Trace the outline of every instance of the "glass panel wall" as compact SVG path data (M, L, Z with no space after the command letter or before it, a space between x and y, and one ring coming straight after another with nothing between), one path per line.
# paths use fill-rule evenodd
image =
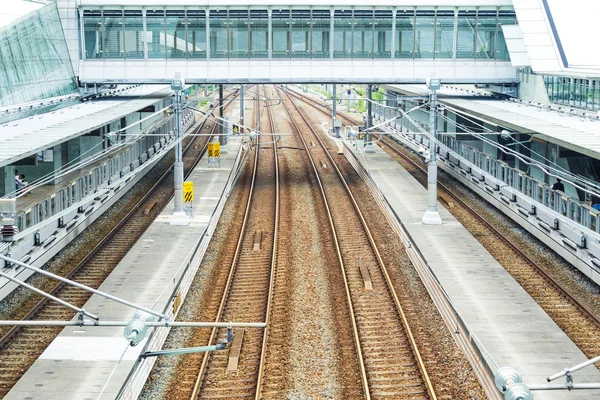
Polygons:
M458 15L457 40L457 51L456 58L461 59L470 59L474 58L476 29L477 25L477 20L476 11L466 10L459 10Z
M352 54L352 11L335 10L334 17L334 27L333 44L334 58L351 58Z
M290 58L290 14L289 10L273 10L272 15L272 58Z
M210 58L228 58L228 39L229 35L228 28L228 16L226 10L210 10Z
M192 59L201 58L206 58L206 19L205 12L200 10L187 10L187 50L188 58Z
M291 36L291 58L310 58L310 46L311 10L292 10L291 23L291 27L292 31Z
M84 46L85 48L84 59L99 59L103 58L102 25L102 15L100 10L85 10L83 15L84 27Z
M113 59L124 58L123 35L123 14L121 10L116 11L114 10L104 10L103 13L104 31L103 40L104 58L109 58Z
M491 11L479 10L477 17L477 27L476 50L476 59L494 59L495 55L495 51L497 30L497 11Z
M142 12L139 10L124 10L124 31L125 53L125 59L144 59L143 22Z
M407 10L405 11L398 11L396 17L396 25L395 58L413 58L414 52L415 26L415 10Z
M71 94L78 92L70 58L56 3L52 2L47 5L29 13L12 22L0 27L0 106L5 107L27 102L34 101ZM85 36L90 46L87 54L96 58L96 54L101 52L99 44L101 40L101 26L98 22L100 15L96 13L86 15L97 29L98 34L92 34L91 29Z
M229 50L230 48L229 58L248 58L249 54L249 28L248 10L229 10L229 33L230 37Z
M510 59L504 36L500 25L512 25L517 23L515 11L499 10L498 15L498 19L496 55L496 60L510 60Z
M434 10L416 10L416 21L415 26L416 30L415 37L415 47L414 58L433 58L434 54L435 28L435 14Z
M168 58L186 58L186 30L185 11L173 10L167 10L166 15L166 50Z
M373 40L373 11L356 10L354 11L353 30L353 50L352 54L353 58L372 58Z
M450 59L454 57L461 59L508 60L509 56L499 24L515 24L517 19L513 10L506 10L439 10L414 8L396 11L395 49L392 49L393 19L391 10L335 10L333 16L334 30L331 34L331 10L273 10L271 22L272 30L272 57L277 58L328 58L333 47L333 57L350 59L389 58L393 50L396 58ZM148 59L178 58L200 59L206 57L207 47L206 15L204 10L146 10L146 32L143 31L142 10L84 10L83 20L84 44L84 58L89 59L143 59L146 46ZM208 36L211 58L267 58L269 53L268 44L269 19L267 10L211 10Z
M148 44L148 59L166 59L165 38L165 14L163 10L154 11L148 10L146 13L147 29L146 36L146 40Z
M250 10L250 58L268 58L268 12L265 10Z
M387 10L383 11L376 9L374 17L374 50L373 58L391 58L392 32L392 25L393 21L392 16L392 12Z
M331 14L329 10L312 10L312 19L311 54L312 58L330 58L330 18Z
M436 25L435 30L436 34L435 45L435 59L445 59L452 58L454 39L454 10L438 10L436 17Z
M581 79L548 75L543 75L543 79L551 102L568 106L592 110L600 110L600 80Z

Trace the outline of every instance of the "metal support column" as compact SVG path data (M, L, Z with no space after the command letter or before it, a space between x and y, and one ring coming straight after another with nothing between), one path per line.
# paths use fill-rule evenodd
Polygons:
M174 209L173 218L170 223L173 225L187 225L188 221L188 217L184 210L183 186L184 177L182 151L182 134L181 105L181 91L183 87L183 84L177 75L171 86L175 93L174 101L175 119L175 137L176 143L175 152L174 175Z
M337 124L337 85L333 83L332 94L332 131L337 139L340 137L340 128Z
M366 130L370 129L373 125L372 120L372 105L371 101L372 97L372 86L370 83L367 87L366 95L367 109ZM373 153L374 151L372 143L372 136L369 130L365 135L365 153Z
M430 123L431 135L429 143L428 182L428 207L426 212L422 219L422 223L425 224L434 225L441 224L442 222L437 209L437 174L436 151L437 129L437 117L436 113L437 103L437 94L436 90L440 88L440 84L439 79L430 79L428 82L428 86L431 91L430 100Z
M244 123L245 125L244 116L244 94L245 96L244 89L244 85L240 85L240 123L239 132L240 134L244 133Z
M226 154L227 152L226 146L227 142L225 125L226 123L224 117L224 101L223 88L223 84L219 84L219 128L218 133L219 131L219 136L220 150L221 154Z

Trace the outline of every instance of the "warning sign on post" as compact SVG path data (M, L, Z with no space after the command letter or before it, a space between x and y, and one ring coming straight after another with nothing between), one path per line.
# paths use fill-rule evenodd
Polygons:
M210 142L208 145L208 157L220 157L220 143L218 142Z
M233 127L233 134L235 135L239 134L240 130L239 131L239 126L236 124L234 124Z
M211 167L220 167L220 143L218 142L209 142L208 147L208 166Z
M184 198L184 202L188 203L193 201L194 199L194 183L191 181L186 181L183 186Z

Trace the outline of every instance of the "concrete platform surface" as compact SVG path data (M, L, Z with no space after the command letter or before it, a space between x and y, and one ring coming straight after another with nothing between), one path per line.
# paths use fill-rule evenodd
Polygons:
M99 289L137 304L162 312L171 300L174 279L181 273L180 268L189 258L210 220L226 185L242 142L240 137L229 138L229 154L221 154L221 168L207 168L205 157L200 161L199 165L187 179L195 183L195 199L193 206L193 217L188 226L175 226L170 224L173 207L173 199L125 256ZM6 396L5 400L40 399L48 400L87 399L113 399L122 387L145 343L130 348L124 336L124 329L120 327L66 327ZM85 309L100 316L101 320L130 321L136 310L94 294L85 305ZM206 235L202 240L211 240Z
M520 373L525 384L545 384L547 376L560 372L565 368L587 360L585 356L533 299L487 251L443 206L437 205L443 225L423 225L421 220L427 208L427 190L378 146L374 146L375 153L361 154L356 157L368 170L379 188L412 237L462 317L489 353L488 358L492 371L503 366L513 367ZM581 390L577 391L534 391L535 398L541 400L558 399L562 400L589 399L600 399L600 390ZM600 382L600 373L593 365L573 374L575 382ZM358 152L351 141L345 142L354 154ZM565 384L564 378L553 383Z

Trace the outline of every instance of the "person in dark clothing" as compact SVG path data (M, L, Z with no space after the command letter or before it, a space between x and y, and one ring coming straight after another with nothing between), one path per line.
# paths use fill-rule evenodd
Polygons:
M552 189L552 190L556 190L564 192L565 188L563 183L562 183L560 178L557 178L557 181L553 184Z

